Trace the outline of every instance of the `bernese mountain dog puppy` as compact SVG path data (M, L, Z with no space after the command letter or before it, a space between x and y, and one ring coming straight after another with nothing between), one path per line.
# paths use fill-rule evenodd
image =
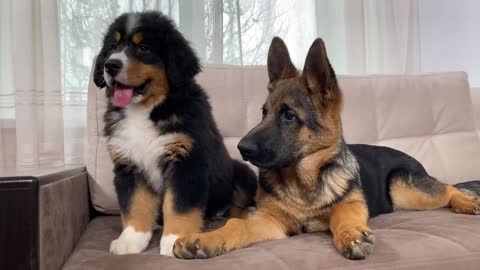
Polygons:
M93 82L100 88L106 87L107 109L104 116L105 126L104 130L110 155L114 163L114 182L121 212L123 231L119 237L111 243L110 252L117 254L139 253L147 247L157 222L163 224L163 233L160 244L160 254L171 256L174 242L179 237L201 231L205 219L227 209L231 215L240 216L245 214L244 210L253 204L257 184L255 174L245 165L230 158L213 118L207 95L193 78L201 69L197 56L171 20L159 12L124 13L111 24L103 40L103 46L96 60Z

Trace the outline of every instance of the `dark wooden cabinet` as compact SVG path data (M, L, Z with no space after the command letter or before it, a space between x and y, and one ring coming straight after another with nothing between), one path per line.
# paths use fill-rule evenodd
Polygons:
M4 177L0 179L0 269L9 270L38 269L38 182L36 178L10 177Z

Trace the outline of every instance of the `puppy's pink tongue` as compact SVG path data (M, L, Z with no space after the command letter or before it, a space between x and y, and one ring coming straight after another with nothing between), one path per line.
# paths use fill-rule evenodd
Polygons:
M133 95L133 88L124 88L120 89L116 88L114 92L114 103L115 105L120 107L124 107L128 105L132 99Z

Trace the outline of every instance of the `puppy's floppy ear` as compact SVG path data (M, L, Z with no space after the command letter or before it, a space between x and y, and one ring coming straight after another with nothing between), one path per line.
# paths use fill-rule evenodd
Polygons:
M311 94L322 94L322 98L333 98L340 94L338 87L335 73L328 59L325 45L322 39L318 38L313 42L310 48L305 61L305 65L303 70L302 79Z
M277 81L284 79L291 78L298 76L298 71L292 63L290 57L287 46L285 44L282 39L278 37L274 37L271 42L268 54L267 66L269 78L268 90L271 92L274 88Z
M168 79L171 86L177 85L187 80L191 79L201 71L201 66L198 57L190 46L189 42L176 30L169 38L169 48L167 58L167 62L165 66Z
M95 66L94 70L93 77L94 82L99 89L103 88L107 85L106 84L104 76L104 69L105 57L101 52L96 58Z

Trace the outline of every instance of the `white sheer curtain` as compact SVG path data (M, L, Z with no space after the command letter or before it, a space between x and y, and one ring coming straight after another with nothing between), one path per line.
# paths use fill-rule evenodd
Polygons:
M317 22L319 35L325 37L327 46L332 43L329 47L332 51L332 55L341 73L356 74L387 73L411 73L419 70L419 57L418 4L417 0L401 0L379 1L370 0L352 1L340 1L332 6L327 4L333 2L323 0L325 8L322 13L322 4L317 6L318 16ZM332 28L331 25L339 25L338 29Z
M419 71L418 5L417 0L391 0L387 1L367 0L358 0L354 1L344 0L314 0L310 1L291 1L282 21L286 29L279 35L284 37L293 59L298 68L302 68L304 59L311 42L317 37L322 37L326 43L329 56L337 72L345 74L402 73Z
M333 64L338 73L360 74L371 73L400 73L418 71L418 0L317 0L288 1L284 0L99 0L0 0L0 168L28 168L75 164L82 163L86 121L86 93L91 62L98 50L105 30L115 17L124 12L151 9L160 10L174 19L183 34L190 40L205 64L264 65L270 40L275 35L285 39L295 64L301 69L308 47L317 36L324 38Z
M84 122L74 123L77 119L76 114L83 115L85 111L83 102L77 108L70 95L62 91L61 80L59 37L56 0L3 0L1 4L1 18L0 113L0 168L31 168L80 163L82 159Z

